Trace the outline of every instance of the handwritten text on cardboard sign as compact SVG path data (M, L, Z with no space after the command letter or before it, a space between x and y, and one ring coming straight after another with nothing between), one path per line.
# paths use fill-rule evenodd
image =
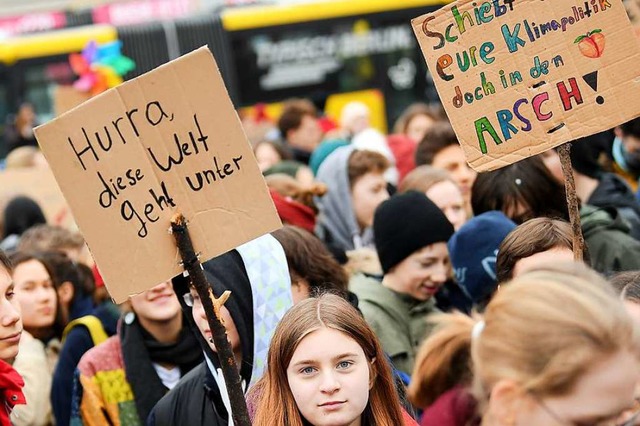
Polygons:
M187 218L194 246L201 253L200 260L204 261L279 227L280 223L262 177L210 52L202 48L92 99L36 130L37 138L72 209L79 227L87 241L113 298L119 301L169 279L183 270L173 238L168 232L171 216L180 210Z
M492 0L488 1L459 1L446 6L436 12L413 19L412 24L442 101L470 164L478 171L494 169L544 151L568 141L607 129L640 115L640 104L630 101L640 95L640 69L632 64L640 58L640 50L622 3L611 0Z

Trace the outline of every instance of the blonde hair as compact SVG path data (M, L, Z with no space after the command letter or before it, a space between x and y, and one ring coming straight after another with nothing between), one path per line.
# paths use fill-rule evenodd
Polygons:
M36 165L36 156L41 152L38 148L31 146L22 146L12 150L6 157L6 169L14 169L27 168L32 167Z
M413 374L408 398L415 404L425 407L456 383L446 375L453 359L471 359L468 371L473 372L473 390L477 399L482 403L486 402L492 389L499 380L508 379L519 383L523 389L541 396L567 395L585 371L597 361L622 351L629 351L638 355L640 351L640 337L631 320L610 286L604 279L581 273L574 275L557 271L534 271L520 276L501 289L489 304L484 314L484 328L474 338L471 333L481 317L471 318L461 314L445 315L438 318L439 325L435 332L421 347Z

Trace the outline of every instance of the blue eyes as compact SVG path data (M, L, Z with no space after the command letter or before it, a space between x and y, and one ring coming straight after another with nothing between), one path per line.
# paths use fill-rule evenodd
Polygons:
M336 369L341 370L346 370L350 368L354 363L353 361L341 361L336 365ZM318 371L317 367L307 366L308 367L301 368L299 371L300 374L306 375L310 375Z
M300 373L305 374L311 374L316 370L312 367L306 367L302 369L301 368Z
M351 361L341 361L337 366L338 368L345 369L350 367L354 363Z

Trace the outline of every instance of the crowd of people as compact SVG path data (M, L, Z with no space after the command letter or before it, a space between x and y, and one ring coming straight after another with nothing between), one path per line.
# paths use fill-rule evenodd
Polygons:
M478 176L468 165L453 128L440 108L422 104L410 105L388 135L372 127L367 106L357 102L347 103L339 119L322 118L311 101L298 98L284 103L280 116L272 120L261 111L240 117L284 227L203 263L204 274L215 295L231 290L231 296L220 309L253 425L299 426L635 425L640 423L640 165L640 119L573 143L571 155L585 243L583 259L577 259L558 154L554 150ZM54 224L36 201L22 195L2 201L0 272L0 425L233 425L231 401L203 304L188 276L180 275L118 305L113 304L80 233ZM47 167L34 146L18 146L7 157L6 167Z

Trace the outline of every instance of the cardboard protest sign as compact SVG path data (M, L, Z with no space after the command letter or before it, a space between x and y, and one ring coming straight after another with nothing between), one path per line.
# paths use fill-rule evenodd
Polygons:
M36 136L99 267L111 296L118 302L169 279L183 271L173 237L168 232L172 215L180 211L187 218L194 247L204 261L278 228L281 224L212 55L208 49L201 48L129 82L100 94L49 123L35 129Z
M432 74L442 102L471 166L478 171L492 170L539 153L563 143L613 127L640 115L640 66L640 48L622 2L610 0L492 0L480 1L462 0L448 5L435 12L413 19L412 25Z
M80 91L71 86L56 86L54 90L54 94L53 98L54 102L54 112L56 117L76 107L90 98L89 94Z

